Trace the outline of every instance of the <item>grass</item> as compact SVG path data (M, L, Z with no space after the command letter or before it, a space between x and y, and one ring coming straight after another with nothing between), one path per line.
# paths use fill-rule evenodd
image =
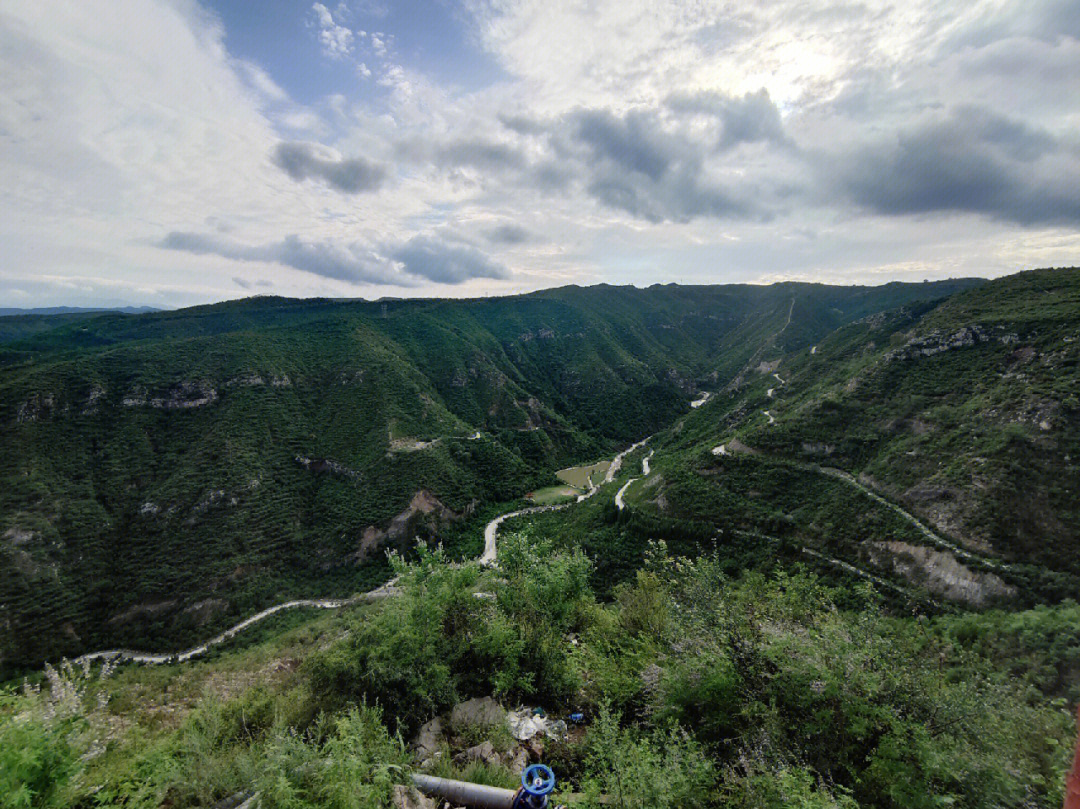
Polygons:
M560 470L556 474L559 478L575 488L582 490L588 489L593 482L599 483L607 471L610 465L610 461L601 461L595 464L572 467Z
M572 487L563 485L565 486L551 486L539 489L534 492L531 499L534 504L539 505L551 505L576 499L581 490Z

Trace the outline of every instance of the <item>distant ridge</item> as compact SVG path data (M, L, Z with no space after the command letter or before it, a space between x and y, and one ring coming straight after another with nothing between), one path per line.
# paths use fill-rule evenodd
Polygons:
M0 317L32 315L44 316L51 315L74 314L111 313L136 314L142 314L162 311L156 307L142 306L100 307L84 307L58 306L56 307L22 308L0 308Z

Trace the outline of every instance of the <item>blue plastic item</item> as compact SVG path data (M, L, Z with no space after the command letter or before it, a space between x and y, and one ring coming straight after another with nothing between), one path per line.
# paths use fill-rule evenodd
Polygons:
M534 796L545 796L553 791L556 783L555 775L551 768L543 764L532 764L522 774L522 786L527 793Z
M571 714L570 715L570 719L573 723L578 724L582 723L584 720L584 714L581 712L576 712Z

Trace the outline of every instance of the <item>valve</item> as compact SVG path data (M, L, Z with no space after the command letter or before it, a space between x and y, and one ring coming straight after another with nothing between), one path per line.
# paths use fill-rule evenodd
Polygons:
M543 764L533 764L526 768L521 777L522 786L514 800L513 809L544 809L548 803L548 796L555 788L556 778L551 768Z

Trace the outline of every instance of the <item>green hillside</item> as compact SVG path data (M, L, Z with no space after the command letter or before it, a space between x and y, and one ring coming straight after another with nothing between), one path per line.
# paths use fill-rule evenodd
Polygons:
M847 324L825 338L786 352L778 345L761 356L768 364L745 375L740 386L721 394L663 434L656 445L660 482L630 495L641 513L725 531L725 542L761 546L746 533L772 536L805 558L804 548L888 577L935 598L978 605L995 602L1028 604L1077 596L1080 585L1080 270L1062 269L1029 272L997 280L937 302L906 306Z
M9 669L94 648L119 646L167 650L199 639L245 614L289 596L343 595L367 589L387 576L383 546L405 546L416 536L441 538L459 556L478 553L483 515L535 488L556 482L553 470L572 462L591 460L671 424L698 391L716 389L763 353L796 349L859 317L976 287L976 280L863 288L784 284L767 287L571 287L500 300L368 302L261 298L145 315L58 316L51 330L36 324L0 347L0 443L4 451L0 506L0 665Z

